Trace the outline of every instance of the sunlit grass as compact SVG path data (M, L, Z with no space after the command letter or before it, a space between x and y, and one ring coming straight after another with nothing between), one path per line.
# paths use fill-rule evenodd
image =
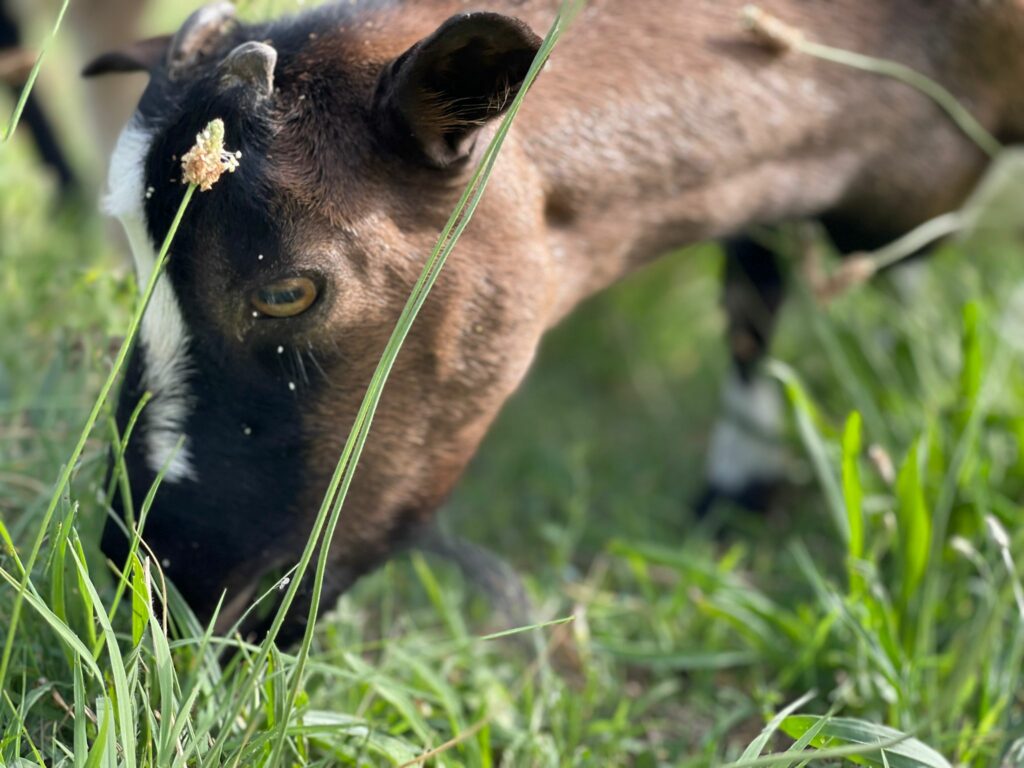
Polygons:
M20 143L0 153L0 314L8 331L0 341L0 512L5 541L0 561L0 642L4 642L18 591L26 602L0 707L0 764L93 765L400 765L441 747L435 765L786 765L853 754L873 765L998 765L1024 750L1024 710L1019 679L1024 645L1019 564L1024 552L1024 384L1019 357L1024 266L1012 216L912 267L918 280L887 276L818 311L802 289L784 317L772 370L787 387L793 414L791 450L803 459L803 482L770 519L752 518L724 508L699 525L687 509L702 472L701 451L717 402L715 384L725 366L716 296L717 251L707 246L671 257L589 304L547 339L532 378L510 404L446 512L447 520L507 557L523 571L542 622L570 615L572 622L543 627L541 661L510 638L487 638L489 614L449 566L417 557L394 562L361 583L330 612L302 649L245 647L223 666L218 657L225 641L199 626L171 592L169 618L153 610L151 597L165 586L144 556L125 575L123 609L106 619L117 585L97 556L106 423L86 445L69 492L60 496L28 589L19 590L24 563L59 474L112 360L107 337L128 325L132 288L115 270L95 217L79 212L54 215L52 192Z

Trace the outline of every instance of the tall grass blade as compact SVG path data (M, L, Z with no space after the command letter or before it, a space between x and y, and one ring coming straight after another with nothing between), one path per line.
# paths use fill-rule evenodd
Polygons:
M151 611L150 600L145 587L142 564L138 557L133 557L128 565L131 574L132 608L132 647L138 646L142 641L148 621L148 616Z
M898 502L898 520L900 547L900 560L903 574L902 595L904 606L908 606L921 584L927 569L932 543L932 528L930 515L925 498L921 469L920 442L915 440L898 474L896 486Z
M113 725L114 719L113 710L109 698L101 697L97 699L95 708L98 725L98 734L85 764L85 768L117 768L117 749Z
M81 657L75 656L73 663L74 687L74 703L73 707L74 727L73 743L75 768L85 768L88 758L89 748L88 750L87 728L85 711L86 703L86 692Z
M69 5L70 0L63 0L55 22L49 35L42 45L26 82L22 89L18 100L9 121L3 136L3 143L8 142L13 135L22 115L41 68L43 60L50 45L58 33Z
M856 567L856 562L864 557L864 532L863 489L860 474L859 463L862 446L862 424L860 414L855 412L849 416L844 429L842 445L842 482L849 533L848 550L848 569L851 592L858 594L863 589L863 580Z

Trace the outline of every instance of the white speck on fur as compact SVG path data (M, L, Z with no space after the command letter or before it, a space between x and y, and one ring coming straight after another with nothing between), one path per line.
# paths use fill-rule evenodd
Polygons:
M277 348L277 352L279 355L284 353L284 347L282 346L278 346Z
M258 260L262 261L264 258L264 254L259 254L258 256Z
M767 377L756 377L749 383L743 382L735 373L731 373L723 392L723 412L716 424L711 436L707 468L708 479L713 486L727 492L740 493L753 482L769 482L784 479L786 475L786 454L780 442L783 428L784 408L778 385Z
M161 274L140 327L143 386L153 394L153 398L144 410L141 424L149 468L156 472L166 469L164 482L174 482L196 478L187 437L179 448L191 402L191 395L188 384L188 336L182 313L169 278ZM134 116L120 135L111 160L108 179L108 191L103 204L105 212L120 219L130 244L140 288L148 283L158 256L145 224L144 199L148 192L144 184L144 163L152 138Z
M290 391L294 391L296 390L296 386L295 382L288 382L288 387Z

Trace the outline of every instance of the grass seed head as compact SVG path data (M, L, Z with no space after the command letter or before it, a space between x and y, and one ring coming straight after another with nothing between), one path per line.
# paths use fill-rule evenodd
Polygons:
M224 122L219 118L215 118L196 136L196 143L182 158L183 183L197 185L201 191L209 191L225 172L232 173L238 168L241 152L229 152L224 145L225 133Z
M756 5L745 5L741 11L741 20L746 30L764 45L780 52L799 49L805 39L805 35L801 30L786 23L777 17L765 11Z

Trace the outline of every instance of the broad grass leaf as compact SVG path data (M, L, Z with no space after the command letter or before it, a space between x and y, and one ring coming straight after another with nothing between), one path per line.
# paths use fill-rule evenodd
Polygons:
M11 536L7 528L0 519L0 541L2 541L7 555L14 561L18 568L19 577L24 573L24 568L19 557Z
M81 658L75 655L73 664L74 682L74 752L75 768L85 768L88 755L88 745L85 709L86 705L86 692Z
M842 482L848 525L850 533L848 549L848 554L851 559L862 559L864 549L863 490L859 468L859 460L862 442L862 420L860 414L855 411L848 416L843 435ZM854 578L854 573L851 568L851 582Z
M414 760L422 750L402 739L377 731L364 719L346 714L316 710L310 710L303 715L301 725L289 727L289 732L295 735L302 734L326 744L335 744L343 740L358 740L362 746L396 764L402 764Z
M65 624L69 623L67 614L65 596L65 576L66 554L68 535L74 516L74 507L68 512L56 531L52 546L50 566L50 605L55 615Z
M899 551L903 576L902 596L905 603L909 601L920 585L928 565L932 534L932 525L925 498L920 468L920 442L914 442L898 474L896 487L898 502Z
M811 740L811 745L823 749L846 746L865 746L864 752L845 756L851 761L861 765L882 768L953 768L948 760L939 753L919 740L892 728L852 718L830 718L816 737ZM821 721L821 717L810 715L791 715L781 723L781 730L794 739L799 738Z
M782 383L793 410L799 434L811 461L837 528L844 541L849 541L850 535L846 509L840 484L834 473L832 458L829 454L817 411L795 371L790 367L778 361L772 360L767 370Z
M982 342L983 334L983 310L978 302L970 302L964 307L963 314L962 365L960 373L958 398L961 413L965 417L972 410L981 392L985 368Z
M114 721L113 708L109 699L102 697L97 699L95 711L98 725L98 734L96 739L85 763L85 768L115 768L117 764L117 750L114 736L113 719Z
M453 636L459 638L467 637L468 633L462 616L445 593L435 575L424 557L415 552L411 559L416 573L425 592L439 615L444 621Z
M814 698L816 692L810 691L787 706L776 714L766 725L755 739L749 744L740 757L740 762L756 758L760 756L771 737L777 732L782 724L791 714L809 701Z
M138 646L141 642L148 622L149 606L149 599L146 587L142 564L137 556L133 556L130 563L131 571L131 582L132 594L131 598L132 608L132 647Z
M98 646L95 617L97 603L93 599L92 592L86 587L89 580L88 566L84 549L76 529L72 528L70 533L72 546L72 554L77 556L75 572L78 586L78 598L85 621L84 626L86 634L86 642L95 650Z

